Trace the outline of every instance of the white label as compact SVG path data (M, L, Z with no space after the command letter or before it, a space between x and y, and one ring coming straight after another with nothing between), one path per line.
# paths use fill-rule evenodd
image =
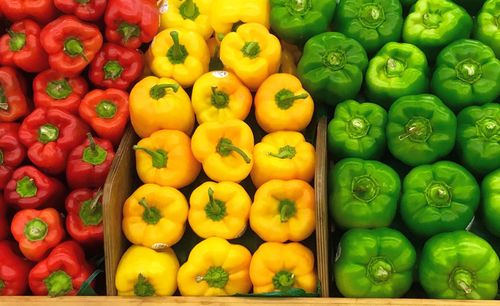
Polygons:
M165 14L168 10L169 5L168 4L168 0L163 0L162 4L159 9L160 14Z
M168 247L168 245L164 243L156 243L152 245L152 249L156 250L160 250L164 249Z
M228 72L226 71L214 71L213 70L212 75L218 78L224 78L228 76Z

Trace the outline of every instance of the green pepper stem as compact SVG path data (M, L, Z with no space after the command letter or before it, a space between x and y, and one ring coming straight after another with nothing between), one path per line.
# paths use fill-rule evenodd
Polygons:
M71 57L81 56L84 60L88 62L88 58L86 56L84 52L84 46L82 42L78 39L74 38L70 38L65 41L64 46L64 52Z
M91 1L89 0L74 0L78 3L81 4L85 5L83 4L87 4Z
M38 131L39 137L38 139L40 143L46 144L50 142L56 141L59 137L59 130L55 125L48 123L41 126L40 127Z
M383 257L373 257L368 264L367 269L368 277L373 283L378 284L385 282L390 279L394 270L392 263L387 259Z
M144 297L149 297L155 295L155 289L153 285L141 274L139 274L138 277L136 284L134 286L134 292L135 296Z
M131 38L135 37L139 37L141 33L139 26L135 24L131 24L124 21L119 24L117 31L122 37L123 42L128 42Z
M312 1L310 0L288 0L288 2L286 2L288 10L288 11L291 15L298 16L302 16L308 13L309 11L312 7Z
M214 199L214 191L211 187L208 190L209 201L205 208L206 217L213 221L219 221L223 219L226 215L226 206L224 202L217 199Z
M463 268L459 267L456 267L452 272L449 279L450 285L452 285L455 289L460 291L464 293L466 295L471 294L474 288L474 277L471 272Z
M146 223L153 225L157 224L161 219L161 214L159 210L155 207L150 207L147 202L145 198L143 198L137 203L144 208L143 219Z
M188 54L187 50L185 46L180 44L179 35L180 34L176 31L171 31L170 33L171 39L172 37L173 44L169 49L167 53L167 56L169 60L172 64L183 64L186 59L188 55Z
M72 279L64 270L59 270L52 273L45 279L43 280L48 292L48 295L52 297L63 296L69 293L73 288Z
M153 99L158 100L161 98L163 98L167 93L166 89L171 89L175 92L177 92L179 88L179 85L177 84L158 84L154 86L153 86L150 91L150 95Z
M399 136L399 140L403 140L409 138L413 142L423 143L427 141L432 134L432 126L429 119L421 117L414 117L408 121L408 122L405 126L405 133Z
M217 288L221 289L225 287L229 280L229 273L226 271L221 267L210 267L207 272L204 276L198 275L194 278L196 282L206 281L210 288Z
M56 100L60 100L65 99L70 95L71 95L73 91L71 86L67 80L66 79L62 79L60 80L56 80L50 81L47 85L45 92L46 91L47 95Z
M373 201L378 195L380 191L380 188L377 182L373 178L368 175L363 175L361 176L357 176L352 179L351 188L352 196L357 199L363 202L367 203Z
M24 234L26 238L30 241L34 242L35 241L40 241L44 239L47 235L49 229L47 223L41 219L37 218L34 218L25 224L24 230Z
M292 272L284 270L277 272L273 277L272 282L275 288L276 289L280 291L286 291L290 289L294 286L295 280L295 276Z
M226 108L229 103L229 96L224 92L217 89L217 86L212 86L211 89L212 93L211 100L212 105L218 109Z
M90 207L90 211L94 213L98 205L99 201L103 195L103 191L101 186L97 191L95 195L92 199L92 200Z
M303 93L298 95L294 95L292 91L289 90L284 88L277 92L275 96L275 100L276 104L279 108L284 110L288 109L293 106L294 102L297 100L305 99L309 96L307 93Z
M103 196L102 188L99 188L94 197L82 203L80 209L79 214L80 218L85 226L94 226L98 225L102 223L102 204L99 199Z
M0 86L0 110L7 111L9 110L9 107L8 100L5 94L3 87Z
M243 56L253 59L259 56L261 49L259 43L255 41L250 41L252 42L246 42L241 50L241 51L243 54Z
M109 119L113 118L116 114L117 110L117 106L116 105L113 101L109 100L102 100L98 105L97 103L95 110L99 118L108 119Z
M251 159L249 157L243 150L238 147L234 145L233 145L231 140L227 138L221 138L217 146L216 150L221 156L225 157L230 155L233 151L240 155L244 160L247 164L251 163Z
M285 199L286 200L281 200L279 203L278 210L280 214L280 221L283 223L288 222L290 218L294 217L296 214L297 210L295 202L291 200Z
M17 52L24 48L24 47L26 43L26 34L21 32L14 32L10 30L6 31L10 37L9 44L10 51Z
M36 196L38 189L34 179L28 176L24 176L23 178L17 181L16 186L16 191L18 195L22 198L27 198Z
M179 7L179 11L181 15L184 19L189 19L194 21L200 14L199 8L193 0L185 0Z
M107 80L114 80L118 79L121 75L123 71L123 68L121 64L117 61L111 60L106 63L103 68L104 74L105 74L104 78Z
M6 286L4 281L0 279L0 293L2 293L2 291Z
M87 133L87 137L89 141L89 146L86 147L83 152L82 160L87 163L91 164L95 166L103 164L106 160L108 152L103 148L95 143L94 138L93 139L91 132Z
M164 168L167 166L168 158L168 153L165 151L161 149L153 150L135 145L133 148L135 150L139 150L143 151L151 156L152 160L152 164L154 168L161 169L159 168Z
M294 158L296 154L296 148L288 145L285 146L280 148L278 154L273 153L269 153L270 156L282 159L292 159Z
M4 161L4 154L2 149L0 149L0 165L3 165Z

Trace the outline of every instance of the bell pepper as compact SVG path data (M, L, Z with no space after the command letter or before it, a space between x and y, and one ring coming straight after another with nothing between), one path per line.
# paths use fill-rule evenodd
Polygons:
M0 12L8 19L12 21L17 21L25 19L33 19L41 24L45 24L49 22L54 19L57 15L57 10L54 5L53 0L42 0L38 1L24 0L2 0L0 3Z
M29 165L17 168L13 173L4 190L4 199L8 204L17 209L31 209L49 207L57 207L64 202L65 193L66 193L65 187L58 179L47 176L34 167Z
M56 19L43 28L40 38L42 46L49 56L49 63L52 69L69 76L79 75L94 58L104 42L98 27L92 24L83 22L72 16L66 15Z
M500 168L497 169L489 174L483 179L481 187L482 209L482 214L484 218L485 225L489 231L489 232L498 237L500 237L500 224L497 222L500 217Z
M447 46L438 56L436 67L431 83L433 91L452 109L457 112L466 107L474 104L479 105L496 101L500 93L500 62L491 48L478 41L470 40L459 40Z
M249 267L252 256L250 252L244 246L236 244L230 244L227 240L216 237L211 237L200 242L190 252L187 262L180 267L177 278L179 290L182 296L223 296L248 293L252 287L249 275Z
M165 249L160 252L157 252L149 248L133 245L124 253L118 265L115 279L115 283L119 296L137 296L141 297L152 296L170 296L174 294L177 288L176 278L179 267L179 262L173 250L169 248Z
M344 0L340 2L336 12L336 16L334 26L335 30L345 35L358 41L369 54L374 54L383 46L387 43L392 42L400 41L403 24L403 15L402 6L399 0L370 0L366 1L352 0Z
M262 83L257 92L255 98L255 114L257 122L262 129L269 133L279 131L302 131L308 126L312 119L314 111L314 103L311 97L302 87L300 80L292 74L279 73L271 75Z
M344 297L355 298L395 298L402 297L410 288L413 282L413 273L417 258L415 249L409 240L402 234L394 229L384 228L374 229L351 229L342 236L335 259L334 268L335 282L340 292Z
M398 159L408 165L414 166L431 163L449 154L454 147L455 142L457 121L454 114L438 97L428 94L422 94L402 97L392 104L388 114L388 121L386 131L387 142L389 151Z
M255 145L254 153L254 166L251 172L251 177L254 184L257 188L266 182L272 179L280 179L284 180L299 179L309 182L314 178L315 164L315 149L313 145L306 141L303 135L298 132L282 131L268 134L262 138L261 142Z
M13 123L0 123L0 190L4 189L11 177L13 172L24 160L26 156L26 150L22 144L21 144L18 136L19 124Z
M317 35L308 40L304 47L303 54L297 66L297 74L305 88L312 96L315 102L321 102L334 105L345 100L355 98L361 88L363 80L363 75L366 70L368 63L368 58L366 52L363 48L357 41L337 32L326 32Z
M209 20L209 15L212 5L213 7L212 1L208 0L164 0L160 6L160 29L163 30L171 28L185 29L199 33L206 41L212 36L213 30Z
M500 275L500 260L491 245L486 241L472 233L464 231L457 231L444 233L434 236L425 243L419 263L419 276L420 282L425 291L430 298L461 299L494 299L497 294L498 285L497 281Z
M13 66L17 67L27 72L31 73L40 72L49 68L47 55L41 46L40 37L41 28L37 23L29 19L25 19L11 25L10 29L0 39L0 62L2 65Z
M107 8L104 15L104 19L106 26L105 34L106 38L109 42L119 44L130 49L137 49L144 43L148 43L152 41L158 30L160 22L159 17L159 12L155 1L147 0L108 0Z
M28 149L28 156L32 163L44 171L50 174L58 174L63 173L66 168L67 158L72 149L79 145L85 138L89 128L79 118L59 108L51 108L47 109L41 108L37 108L28 116L23 121L19 129L19 137L21 141Z
M195 117L189 96L177 82L168 78L159 78L151 76L143 79L135 85L130 94L129 101L130 119L136 133L142 138L148 137L154 132L163 129L171 129L181 131L189 135L193 132ZM169 120L164 119L169 118Z
M130 242L136 245L140 245L157 250L160 250L171 247L177 243L182 237L184 233L189 209L187 200L181 192L171 187L157 185L155 184L145 184L138 188L125 202L123 209L123 215L122 228L125 235Z
M221 60L220 59L220 44L214 36L207 41L207 45L209 49L210 57L209 67L209 71L219 71L224 70L224 66Z
M75 241L67 241L62 243L52 250L49 256L44 260L38 263L31 271L29 275L29 285L34 295L47 295L52 297L68 295L76 295L83 284L90 276L93 272L93 266L86 261L83 249Z
M85 246L89 247L96 246L101 246L104 238L103 229L103 204L101 200L102 196L102 190L92 191L93 190L82 188L84 189L76 189L71 192L65 200L66 216L66 229L71 238Z
M60 214L55 208L47 208L42 210L28 209L21 210L14 215L11 226L11 231L14 238L19 244L19 248L25 257L32 261L38 262L45 258L51 249L57 246L65 238L65 233Z
M347 158L338 162L329 173L329 210L333 219L338 226L345 229L356 228L372 228L389 226L395 217L401 188L401 182L399 176L390 166L374 160L364 160L357 158Z
M97 89L92 91L85 95L79 107L79 116L96 132L99 137L109 140L117 147L123 135L129 118L129 96L127 92L120 90L110 88L112 89L102 90Z
M317 289L317 278L314 266L315 257L309 249L301 244L296 242L288 243L266 242L261 245L253 255L250 266L250 276L254 293L265 293L278 291L285 293L293 288L300 288L310 293L315 293Z
M87 81L81 76L68 77L61 73L54 70L46 70L35 77L33 81L33 91L34 103L36 107L46 108L59 107L73 114L77 114L81 100L88 91Z
M403 96L420 94L428 92L429 84L429 69L425 54L416 47L410 44L393 42L389 42L370 60L365 78L366 78L366 95L372 101L374 101L388 109L394 101Z
M430 62L432 62L441 49L456 40L463 38L468 38L472 30L473 20L463 8L449 0L418 0L412 8L404 23L402 37L404 42L415 45L427 55Z
M200 76L207 72L210 60L209 50L206 42L201 35L196 32L184 29L167 29L159 33L151 44L146 56L147 61L152 72L157 76L167 78L172 78L184 87L191 87Z
M487 0L484 4L476 19L477 20L474 29L473 37L478 40L492 48L495 53L498 59L500 56L500 37L498 34L500 26L500 22L498 19L498 12L500 9L500 1L496 0Z
M254 137L251 128L244 122L240 120L227 120L223 122L210 122L204 123L198 126L193 135L191 141L191 147L194 157L202 164L205 174L211 179L218 182L229 181L238 183L245 179L250 173L254 164L252 153L254 149Z
M144 66L142 54L137 50L129 49L116 44L106 43L98 53L90 65L89 76L90 81L95 85L99 87L126 90L140 77L143 72Z
M54 0L54 4L58 10L66 14L75 16L82 20L87 21L91 21L95 22L100 20L104 13L107 4L107 0Z
M253 91L256 91L268 76L274 73L278 72L281 60L281 46L278 38L270 33L266 27L261 24L255 23L243 24L234 32L227 34L221 42L220 53L220 58L224 65L228 70L233 71L244 84Z
M199 124L215 121L223 121L233 119L245 120L249 114L252 104L252 95L249 89L240 81L236 75L230 72L222 71L214 71L205 74L198 78L194 84L191 97L194 111Z
M305 240L314 232L316 225L315 210L316 210L314 189L307 182L299 180L272 180L265 183L258 188L255 194L253 203L250 212L250 225L252 229L259 237L265 241L272 242L300 241Z
M216 35L225 34L235 30L239 25L247 23L258 23L264 25L268 30L270 26L269 22L270 18L270 7L269 0L256 0L252 1L242 0L213 0L211 5L212 9L210 10L209 17L210 24L213 28Z
M30 107L28 103L28 99L24 82L24 78L14 69L10 67L0 67L0 122L13 122L22 118L28 114L30 110Z
M327 32L333 18L337 3L335 0L270 0L270 24L273 31L281 38L290 43L295 44L302 45L310 38L320 33Z
M32 266L31 263L18 254L17 246L13 242L7 241L0 241L0 296L17 296L24 295L28 287L28 276Z
M242 186L233 182L223 182L219 183L211 182L205 182L195 189L191 194L189 201L189 212L188 219L190 226L197 235L202 238L217 237L228 239L234 239L240 237L245 232L252 202L251 198Z

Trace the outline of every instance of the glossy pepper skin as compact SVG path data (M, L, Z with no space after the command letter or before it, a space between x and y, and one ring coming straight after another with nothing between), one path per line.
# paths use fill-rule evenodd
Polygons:
M216 35L221 34L226 34L235 30L239 23L258 23L264 25L268 30L270 26L269 22L270 18L270 5L269 0L256 0L252 1L240 0L213 0L211 6L216 9L210 10L209 17L210 24L213 28Z
M176 279L179 268L179 262L173 250L168 247L160 252L141 246L133 245L124 253L118 265L116 274L115 283L119 296L137 296L141 297L154 296L170 296L174 294L177 288L177 284Z
M334 105L342 101L354 98L358 93L361 87L363 80L363 75L368 65L368 60L366 52L358 42L338 32L326 32L317 35L308 40L304 47L303 54L297 66L297 74L305 88L312 96L314 101Z
M498 20L498 12L500 9L500 1L496 0L487 0L484 4L481 10L477 16L477 21L475 25L473 34L474 38L478 40L492 48L495 53L497 57L500 57L500 26Z
M371 228L389 226L395 216L401 188L401 182L397 173L390 167L380 162L372 160L364 160L356 158L347 158L337 162L329 174L329 203L330 213L337 225L344 229L357 228Z
M0 190L4 189L11 177L13 172L24 160L26 156L26 149L21 143L18 136L19 124L15 123L0 123Z
M212 36L213 30L212 26L210 24L209 15L212 5L212 1L206 0L189 0L185 1L181 0L164 0L160 6L160 29L162 30L170 28L181 28L197 32L207 41Z
M332 21L337 4L336 0L308 0L304 1L272 0L270 2L271 9L270 14L270 24L273 31L280 37L286 41L293 44L303 45L307 40L315 35L326 32Z
M28 149L28 156L32 163L44 171L50 174L58 174L64 172L66 165L69 153L84 140L88 131L88 127L85 123L75 116L61 109L55 108L43 109L45 108L37 108L29 115L24 119L19 129L19 137L21 141Z
M4 240L5 241L0 241L0 281L1 287L0 292L0 296L17 296L24 295L28 287L28 276L32 266L32 264L20 255L16 245L12 242Z
M494 236L500 237L500 225L497 221L500 215L500 169L496 169L498 170L492 172L483 179L481 187L482 205L482 212L486 227Z
M66 14L75 16L82 20L87 21L98 21L103 15L107 4L107 0L54 0L54 4L58 10Z
M388 42L400 40L403 24L403 17L402 6L399 0L384 0L380 1L368 0L342 0L337 8L334 23L335 30L345 35L358 41L369 54L373 54Z
M57 15L57 10L52 0L31 1L29 0L5 0L0 2L0 10L4 16L8 19L12 21L17 21L28 18L33 19L40 24L45 24L49 22L54 19Z
M411 231L417 235L428 237L443 232L465 229L472 219L479 205L480 193L479 185L473 176L463 167L453 162L447 161L440 161L430 165L423 165L412 169L404 178L402 195L400 203L400 211L402 219Z
M327 131L328 143L328 151L337 158L354 157L365 159L377 159L384 153L386 145L385 129L387 122L387 113L384 108L376 104L368 102L360 103L354 100L347 100L340 103L336 106L333 118L329 123Z
M40 72L49 68L47 55L41 46L40 37L41 27L35 22L29 19L25 19L12 24L8 33L3 35L0 39L0 64L10 66L17 67L27 72L32 73Z
M424 246L419 264L419 279L424 289L430 298L457 299L494 299L497 293L498 286L497 281L500 275L500 261L492 246L486 241L470 232L462 231L457 231L439 234L428 240Z
M459 40L449 45L441 51L438 57L435 71L431 81L432 89L451 109L457 112L467 106L474 105L480 105L495 101L500 94L500 61L495 55L491 48L478 41L472 40Z
M429 70L426 55L418 48L410 44L393 42L389 42L370 60L366 75L366 94L369 99L382 105L388 109L394 101L403 96L420 94L428 92L429 84Z
M45 258L51 249L55 247L64 239L65 235L64 226L58 211L53 208L47 208L42 210L28 209L21 210L14 215L11 226L11 231L14 238L19 244L19 248L25 257L32 261L38 262Z
M30 110L28 99L25 86L24 79L16 70L10 67L0 67L0 122L13 122L22 118L28 114Z
M94 58L104 42L98 27L92 24L83 22L73 16L66 15L56 19L43 28L40 38L43 48L49 56L49 64L52 69L69 76L79 75Z
M457 122L454 114L438 97L428 94L405 96L396 100L391 107L388 114L388 121L386 131L387 142L389 150L396 158L410 166L414 166L431 163L445 156L451 152L455 143L456 130Z
M84 246L92 247L102 245L104 236L103 231L103 204L101 200L102 195L102 191L95 191L85 188L73 190L67 197L65 201L65 207L67 213L65 222L67 231L71 238Z
M243 246L235 244L230 244L227 240L216 237L211 237L200 242L191 250L187 262L182 265L177 276L177 280L180 293L184 296L223 296L248 293L252 287L249 275L249 267L252 256L250 252Z
M256 94L254 103L256 120L260 127L269 133L273 132L286 130L291 131L302 131L308 126L312 119L314 111L314 102L308 92L304 90L299 79L292 74L278 73L270 76L261 84Z
M41 295L54 297L59 296L75 296L84 282L89 278L93 271L92 265L87 262L85 258L85 254L81 246L77 243L73 241L66 241L54 248L46 259L38 263L31 271L29 275L29 285L34 295Z
M354 298L397 298L403 296L410 288L413 282L413 273L417 258L415 249L411 243L404 235L397 231L389 228L378 228L374 229L351 229L343 235L339 244L334 266L335 281L341 294L345 297Z

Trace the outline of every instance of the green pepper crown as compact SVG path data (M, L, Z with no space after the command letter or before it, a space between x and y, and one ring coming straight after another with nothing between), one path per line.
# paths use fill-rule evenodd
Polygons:
M68 56L73 57L81 56L85 61L88 61L88 58L86 56L84 51L85 51L83 43L79 39L75 38L69 38L65 40L64 45L64 51Z
M221 289L225 287L229 280L229 273L219 266L213 266L215 267L210 267L207 272L203 277L199 275L195 277L196 282L206 281L210 288L217 288Z
M106 160L108 152L102 147L96 144L90 132L87 135L89 142L89 146L85 147L82 158L83 161L92 165L97 166L103 164Z
M124 42L128 42L131 38L138 37L140 36L141 32L140 28L139 26L135 24L131 24L124 21L119 24L117 31L120 35L122 38Z
M276 93L275 98L276 105L281 109L286 110L293 106L294 102L297 100L305 99L309 96L307 93L303 93L299 95L294 95L293 92L288 89L284 88L282 89Z
M87 4L91 1L89 0L74 0L78 3L83 5L86 4Z
M117 110L117 106L116 105L113 101L109 100L103 100L98 104L96 105L95 110L96 113L99 118L108 119L109 119L113 118L116 114Z
M0 279L0 294L5 287L5 282L4 281Z
M167 167L168 157L168 152L162 149L152 150L151 149L134 145L132 149L137 150L143 151L152 157L152 166L155 168L159 169Z
M59 129L55 125L48 123L39 127L38 133L39 135L38 141L44 144L55 141L59 138Z
M43 280L48 292L48 295L52 297L63 296L70 292L73 288L72 279L64 270L59 270L52 273L46 278Z
M272 282L274 286L274 288L282 292L288 291L289 290L294 286L295 280L295 276L292 272L285 270L284 270L277 272L273 277Z
M226 206L224 202L214 198L214 190L211 188L208 189L209 202L206 204L205 209L206 217L213 221L221 221L226 215Z
M369 280L376 284L379 284L387 281L391 278L394 271L393 265L387 258L383 257L374 257L370 259L367 268L367 276Z
M102 203L100 200L103 194L102 190L99 190L96 195L92 198L88 200L83 202L80 208L79 213L80 218L85 226L95 226L101 224L103 218Z
M185 0L179 7L179 12L181 16L185 19L189 19L194 21L200 14L199 8L193 0Z
M19 51L24 48L24 47L26 43L26 34L21 32L14 32L10 30L7 30L8 34L10 38L9 43L10 52L11 51L15 52Z
M495 118L486 117L476 122L476 126L478 131L478 136L490 139L494 142L500 140L500 125Z
M34 179L28 176L24 176L24 177L16 182L16 191L18 195L22 198L27 198L36 196L38 190L35 182Z
M136 284L134 286L134 292L135 296L143 297L147 297L152 296L155 294L155 289L153 285L141 274L139 274L138 277Z
M457 76L457 78L464 82L472 84L481 79L482 73L482 65L471 58L468 58L458 63L455 67L455 69Z
M452 193L451 188L446 183L442 182L433 182L426 187L425 194L428 205L438 208L450 207L452 198Z
M171 39L172 37L173 44L169 49L167 52L167 57L172 64L183 64L188 56L188 52L185 46L185 45L180 44L179 37L179 33L176 31L171 31L170 33Z
M158 84L153 86L150 90L150 95L152 99L158 100L164 97L167 93L167 89L171 89L175 92L177 92L179 88L179 84Z
M295 157L296 153L296 148L288 145L285 146L280 148L279 147L279 151L277 154L273 153L269 153L270 156L282 159L292 159Z
M370 28L376 28L380 26L385 20L385 15L383 7L377 3L367 3L360 9L359 13L358 18L363 26Z
M212 86L211 89L212 93L211 100L212 105L218 109L222 109L227 107L229 103L229 98L228 94L220 90L218 90L217 86Z
M286 2L286 6L290 15L295 16L303 16L307 14L309 12L312 7L312 1L310 0L289 0Z
M404 60L398 59L391 57L387 60L386 64L385 69L387 77L391 78L396 77L400 77L401 75L406 69L407 64Z
M148 203L145 198L143 198L137 203L144 208L144 212L142 217L145 222L149 224L154 225L158 223L161 219L162 217L160 211L155 207L151 207Z
M25 224L24 230L24 234L26 238L30 241L34 242L35 241L39 241L44 240L48 233L48 226L46 222L41 219L37 218L34 218Z
M113 60L111 60L106 63L103 68L104 74L104 78L107 80L115 80L119 78L124 70L122 65L117 61Z
M437 12L436 13L429 11L424 14L422 18L423 23L426 28L433 29L439 28L442 18L441 16L442 15Z
M466 295L471 294L475 287L475 281L473 273L461 267L456 267L450 275L449 280L449 286L456 291L461 292L461 294Z
M280 201L278 207L278 211L280 215L280 221L283 223L288 222L290 218L291 218L295 216L297 212L296 204L293 200L285 199Z
M1 166L4 162L4 157L3 150L0 149L0 164Z
M231 140L227 138L221 138L218 143L216 148L216 152L222 156L225 157L229 156L233 151L240 155L244 160L247 164L251 163L251 159L250 158L243 150L238 147L234 145L233 145Z
M371 125L365 118L359 117L355 117L350 120L349 121L346 126L346 131L350 138L355 138L353 139L361 138L367 135L370 129Z
M0 86L0 110L7 111L9 110L9 107L8 100L5 94L3 87Z
M378 195L380 191L379 185L371 176L367 175L358 176L353 178L351 185L351 190L353 197L361 201L366 203L370 202L375 199Z
M241 50L241 53L242 51L244 57L247 57L251 59L258 57L261 51L259 43L255 41L250 41L252 42L246 42Z
M432 134L432 127L431 123L428 118L418 117L414 117L408 121L408 122L405 126L405 133L399 136L400 140L408 139L413 142L422 143L426 142Z
M71 86L67 80L66 79L62 79L60 80L55 80L51 81L48 83L45 91L52 99L59 100L65 99L69 97L69 95L71 95L73 91Z
M340 70L344 68L346 60L346 58L345 54L343 50L337 49L339 50L333 50L329 52L328 52L324 55L322 60L324 65L334 71Z

